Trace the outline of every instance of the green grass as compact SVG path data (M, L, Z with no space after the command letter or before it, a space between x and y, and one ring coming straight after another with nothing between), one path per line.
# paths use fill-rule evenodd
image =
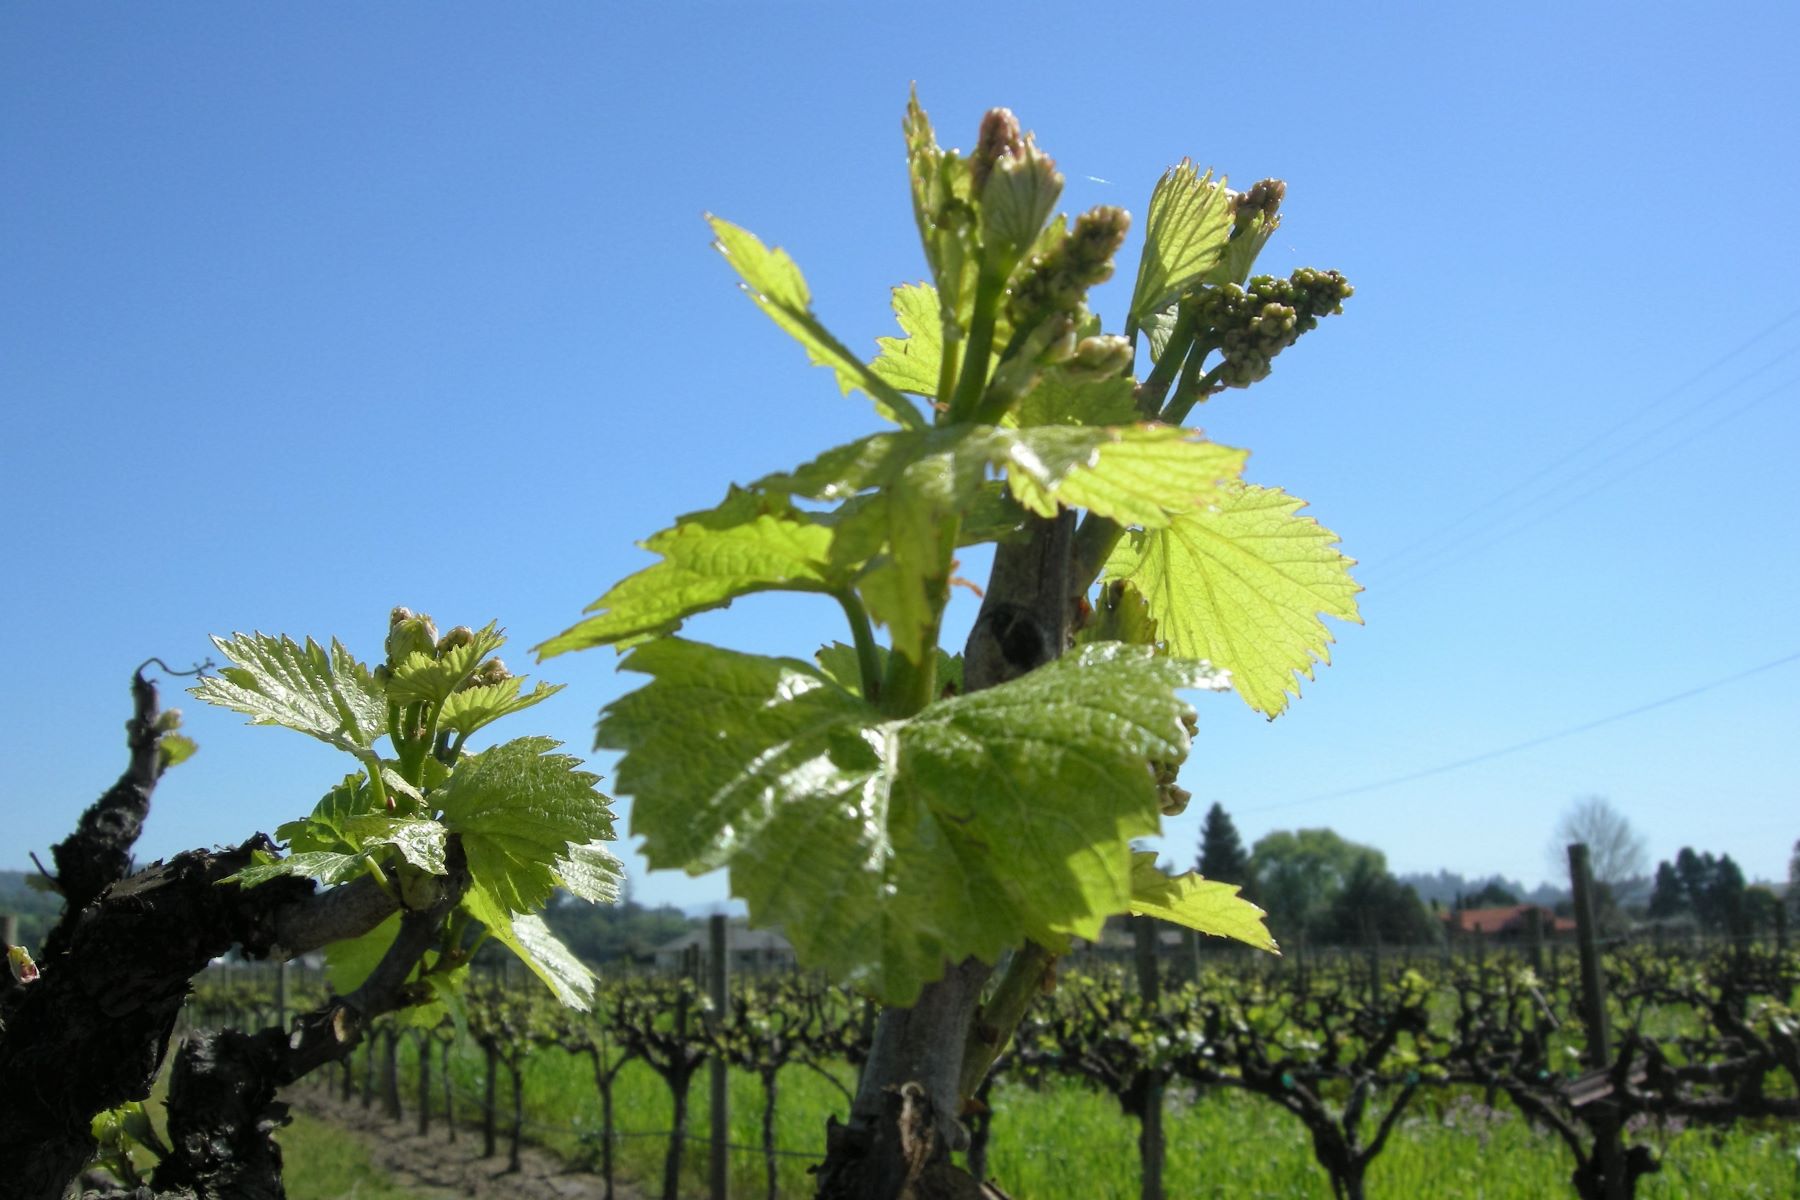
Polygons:
M294 1114L292 1122L276 1135L283 1152L285 1189L289 1200L416 1200L420 1193L398 1186L374 1167L362 1146L332 1125L301 1114Z
M1557 1138L1532 1128L1503 1101L1489 1110L1467 1089L1450 1093L1427 1091L1417 1098L1366 1177L1370 1200L1418 1200L1422 1197L1528 1200L1573 1195L1568 1179L1574 1161ZM995 1089L989 1175L1021 1200L1074 1195L1125 1200L1138 1196L1137 1128L1110 1097L1064 1082L1038 1090L1005 1082ZM1299 1122L1265 1099L1223 1089L1192 1097L1173 1089L1167 1102L1165 1186L1169 1196L1242 1200L1330 1197L1329 1179L1313 1159L1309 1138ZM1642 1200L1712 1197L1752 1200L1800 1195L1800 1127L1742 1122L1728 1131L1645 1132L1641 1137L1657 1148L1665 1168L1639 1186ZM539 1050L526 1064L527 1137L562 1154L597 1166L601 1111L587 1062L553 1050ZM663 1081L640 1062L624 1068L615 1087L618 1177L658 1194L672 1106ZM844 1094L809 1068L791 1066L781 1074L775 1143L809 1155L822 1149L827 1115L844 1116ZM763 1096L755 1076L734 1072L731 1081L731 1141L747 1148L731 1154L733 1195L758 1198L765 1194L760 1126ZM781 1196L810 1196L809 1157L783 1157L777 1166ZM479 1053L467 1048L454 1060L453 1072L462 1097L480 1097L483 1066ZM685 1152L682 1195L705 1195L707 1145L694 1141ZM707 1076L701 1072L690 1093L689 1134L704 1140L708 1130ZM498 1093L503 1144L510 1111L510 1094L504 1072ZM410 1081L413 1055L409 1047L401 1053L403 1075ZM474 1112L470 1099L458 1099L465 1117ZM409 1083L403 1094L410 1109L414 1094Z
M535 1051L525 1063L527 1138L597 1172L600 1163L601 1107L588 1061L555 1050ZM614 1086L617 1175L659 1193L674 1105L668 1088L646 1064L633 1061L622 1070ZM826 1114L844 1115L847 1105L841 1092L811 1068L793 1065L780 1073L775 1138L777 1147L808 1152L806 1157L782 1156L777 1163L781 1195L809 1196L811 1152L823 1146ZM745 1197L766 1195L761 1123L764 1104L761 1081L750 1073L733 1071L729 1082L730 1142L739 1147L731 1157L732 1194ZM690 1141L683 1154L683 1196L706 1194L710 1110L708 1077L703 1069L690 1086L688 1124ZM479 1051L469 1050L452 1060L460 1113L472 1119L483 1088L483 1061ZM503 1066L497 1091L498 1127L503 1149L511 1117L510 1081ZM403 1096L410 1109L413 1098L413 1052L402 1049ZM852 1073L843 1068L837 1073L847 1087L854 1084Z

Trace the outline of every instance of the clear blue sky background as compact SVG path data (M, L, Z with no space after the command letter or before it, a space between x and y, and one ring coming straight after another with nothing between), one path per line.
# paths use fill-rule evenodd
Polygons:
M1341 268L1358 295L1251 392L1227 394L1203 413L1214 437L1254 448L1251 477L1303 495L1363 565L1365 627L1340 627L1334 665L1274 724L1227 696L1200 697L1201 735L1183 777L1197 803L1167 830L1170 857L1190 859L1205 804L1222 800L1246 835L1319 824L1384 849L1393 867L1545 878L1552 824L1576 796L1607 795L1647 837L1653 862L1685 845L1734 855L1752 876L1782 879L1799 828L1797 661L1588 732L1412 782L1348 792L1619 713L1800 651L1796 383L1800 367L1797 9L1788 6L1523 5L1494 17L1466 6L1214 8L1068 6L544 5L396 5L6 5L0 12L0 470L9 672L0 700L0 867L43 852L120 769L129 671L148 655L195 662L215 631L335 635L377 657L390 604L511 629L514 667L608 585L648 561L632 542L744 481L876 428L861 398L846 398L737 293L699 218L714 210L789 248L809 275L820 312L854 346L891 331L887 288L923 275L908 208L898 120L912 80L948 144L967 145L985 107L1011 105L1068 174L1067 208L1114 202L1140 214L1158 172L1186 154L1244 183L1272 174L1290 182L1286 222L1263 263ZM142 849L148 857L244 837L306 810L348 764L320 745L185 704L202 753L164 781ZM696 622L690 632L751 650L804 654L839 632L830 605L771 599ZM628 686L611 652L587 652L537 672L570 688L513 731L547 730L585 749L596 709ZM641 875L637 897L693 904L724 896L724 880ZM1116 327L1131 266L1097 303Z

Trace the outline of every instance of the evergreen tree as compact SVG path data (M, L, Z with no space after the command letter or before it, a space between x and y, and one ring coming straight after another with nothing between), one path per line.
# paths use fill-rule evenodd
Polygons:
M1517 894L1504 886L1497 880L1490 880L1478 890L1465 896L1459 896L1456 907L1460 909L1503 908L1518 905L1520 900Z
M1412 887L1401 883L1383 867L1379 858L1366 857L1355 860L1342 888L1319 919L1317 934L1321 941L1345 945L1412 945L1432 943L1440 936L1440 929Z
M1203 826L1197 868L1202 876L1208 879L1248 886L1250 880L1249 857L1233 822L1220 803L1215 802L1207 812Z
M1647 913L1653 919L1665 919L1675 917L1690 910L1682 881L1673 866L1666 860L1658 863Z
M1704 916L1711 927L1734 937L1745 937L1751 933L1746 880L1741 870L1728 854L1722 854L1714 864Z
M1741 870L1728 854L1717 856L1683 847L1672 865L1665 861L1658 865L1648 913L1655 919L1691 913L1703 930L1743 936L1752 931L1754 907L1746 898L1747 886Z

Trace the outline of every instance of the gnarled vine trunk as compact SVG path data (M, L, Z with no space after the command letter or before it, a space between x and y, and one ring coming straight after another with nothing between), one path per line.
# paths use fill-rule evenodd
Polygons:
M311 880L286 877L247 890L221 882L275 847L262 835L226 851L188 851L130 875L131 853L162 771L156 687L139 672L133 679L134 714L127 727L130 756L126 773L81 818L76 831L53 851L66 910L46 941L37 979L23 983L0 971L0 1199L60 1200L98 1148L89 1128L96 1114L150 1095L194 976L234 947L251 958L289 957L371 929L395 910L396 902L368 880L317 893ZM281 1196L280 1153L271 1134L286 1119L275 1090L354 1048L372 1018L405 1002L404 982L442 917L466 887L466 869L456 845L451 870L430 908L404 914L394 947L358 991L293 1020L291 1028L252 1034L227 1031L191 1036L174 1063L168 1105L171 1154L155 1172L156 1189L205 1198Z
M961 1078L968 1039L991 968L975 959L948 966L942 979L926 986L914 1006L882 1010L848 1123L828 1126L827 1159L819 1169L818 1200L929 1200L1001 1196L999 1191L952 1165L950 1152L966 1148L968 1135L961 1121ZM1070 577L1074 514L1066 511L1056 518L1030 520L1028 538L998 545L983 604L964 651L964 686L970 693L1014 679L1060 656L1068 644L1078 586Z

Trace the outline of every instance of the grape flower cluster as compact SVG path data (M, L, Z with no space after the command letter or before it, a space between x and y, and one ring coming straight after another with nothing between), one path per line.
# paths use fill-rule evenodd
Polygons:
M1343 301L1355 291L1340 272L1301 267L1285 280L1262 274L1250 279L1246 288L1229 283L1206 290L1200 297L1195 313L1200 336L1217 347L1224 359L1220 382L1229 387L1246 387L1268 376L1275 356L1317 325L1319 317L1341 313Z

